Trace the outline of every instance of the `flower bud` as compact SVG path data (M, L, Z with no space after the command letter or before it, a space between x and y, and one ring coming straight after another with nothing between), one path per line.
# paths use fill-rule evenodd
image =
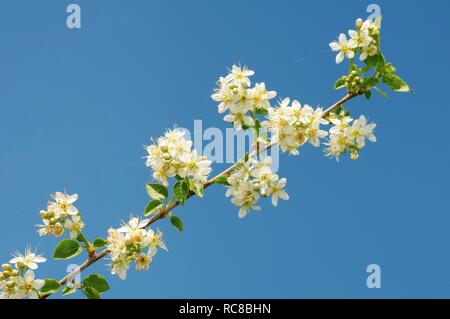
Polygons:
M42 219L46 219L47 212L45 210L41 210L39 214L41 218Z
M163 156L162 156L165 161L170 161L172 158L170 154L168 153L164 153Z
M11 276L11 271L4 271L3 274L4 278L7 279Z
M363 20L360 18L358 18L355 23L356 28L360 29L361 28L363 24Z
M10 288L14 288L15 286L15 282L13 280L9 280L6 284L7 287Z
M359 155L357 151L355 150L353 151L351 151L351 159L353 160L357 160L359 157Z
M0 281L3 281L5 278L3 272L0 272Z
M161 145L161 150L163 153L167 153L169 149L167 145L163 145L162 147Z
M14 269L13 271L12 269L11 276L16 277L19 275L19 271L16 269Z
M53 230L54 235L58 237L62 235L64 233L64 229L60 224L56 224Z
M1 265L3 266L2 267L4 271L11 271L12 269L11 265L6 263Z
M25 268L25 264L21 261L18 261L16 264L16 266L20 269L24 269Z
M45 216L46 219L50 219L54 217L54 212L50 211L49 210L46 214L46 218Z
M49 221L50 225L55 225L57 223L57 219L53 217L53 219L52 217Z

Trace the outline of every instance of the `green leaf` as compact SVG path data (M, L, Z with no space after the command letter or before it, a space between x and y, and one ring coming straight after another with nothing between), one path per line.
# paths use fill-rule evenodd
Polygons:
M108 241L102 238L96 238L93 242L93 246L95 250L99 249L107 245L108 243Z
M255 111L256 114L261 115L265 115L269 112L265 109L261 108L256 108Z
M201 198L203 198L204 194L204 189L203 185L198 186L191 181L189 181L189 189L196 194Z
M386 94L388 93L386 93L377 87L375 86L372 88L379 93L381 95L385 97L389 96Z
M230 175L229 174L225 174L225 175L220 176L215 179L214 178L214 183L227 186L230 186L229 182L227 180Z
M390 87L393 91L398 92L412 92L412 91L406 82L403 81L400 77L395 74L391 73L383 73L382 75L383 83L384 83Z
M345 81L345 77L342 77L336 81L334 85L335 90L336 89L340 89L345 87L346 85Z
M98 274L92 274L84 278L83 283L85 287L90 287L95 289L98 293L102 293L110 289L109 285L104 277Z
M184 226L182 221L179 217L175 216L172 216L170 220L172 225L180 231L183 231Z
M365 92L364 90L364 94L366 98L366 99L370 99L371 98L371 94L372 94L370 90L366 90Z
M369 89L380 82L379 81L376 77L370 77L365 79L364 78L364 82L365 86L369 88Z
M84 287L82 290L84 294L85 294L88 299L101 299L101 297L99 293L95 288L88 286L89 287Z
M53 254L53 258L57 260L68 259L73 258L80 254L82 252L82 248L79 243L75 240L69 239L65 239L61 241L60 241L55 249L54 253Z
M75 293L77 289L74 287L70 287L66 286L62 291L61 294L64 296L69 295Z
M47 278L46 277L44 286L39 290L42 295L45 295L55 293L58 291L61 286L57 280L51 278Z
M154 200L149 201L145 208L144 213L145 217L146 216L155 212L156 211L163 205L161 201L159 200L154 199Z
M154 199L160 200L165 199L168 197L168 191L166 187L160 184L154 183L148 183L146 186L146 188L148 195Z
M189 193L189 186L188 182L185 181L187 180L184 180L176 182L173 187L173 192L177 201L183 204L187 198Z

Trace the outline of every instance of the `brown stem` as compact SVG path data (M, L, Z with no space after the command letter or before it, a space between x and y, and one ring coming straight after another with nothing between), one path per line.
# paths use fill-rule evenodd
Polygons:
M110 253L110 249L104 249L104 250L90 257L85 261L77 268L60 280L59 279L60 286L65 285L69 281L75 276L80 273L94 263L106 256ZM151 217L148 222L143 228L148 228L152 224L159 220L164 218L167 214L180 205L179 201L174 201L168 206ZM326 117L333 111L344 103L361 94L348 94L324 111L322 117ZM238 166L238 161L211 179L207 181L204 185L204 189L205 189L214 184L216 179L220 177L231 173ZM261 148L252 155L257 155L263 153L275 145L271 143ZM188 197L189 198L195 195L195 193L191 192ZM40 297L42 299L47 298L51 294Z

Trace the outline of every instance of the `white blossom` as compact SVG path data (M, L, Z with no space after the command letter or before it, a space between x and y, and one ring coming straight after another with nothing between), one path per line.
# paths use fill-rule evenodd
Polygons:
M41 255L36 255L36 253L32 252L30 247L27 247L24 254L21 253L17 251L15 252L14 257L9 262L16 265L15 266L16 268L21 269L24 267L34 270L38 268L38 263L42 263L48 261Z
M327 147L325 150L326 156L335 157L338 162L340 155L348 152L353 160L359 158L359 152L365 145L365 140L367 139L372 142L376 142L376 138L373 132L376 126L374 123L368 124L364 115L361 115L357 120L353 121L354 120L345 114L341 114L336 117L331 117L330 122L335 125L330 128L329 142L325 143Z
M286 184L286 179L279 179L278 175L271 170L272 162L271 157L267 157L260 161L251 157L245 164L241 164L239 169L227 178L228 185L226 196L231 198L232 203L240 207L238 216L241 218L245 217L251 210L261 210L257 204L260 198L272 196L272 202L275 207L278 203L278 198L284 199L288 199L288 195L283 189Z
M262 123L272 134L271 143L279 143L280 147L283 152L288 152L293 155L298 155L300 146L307 142L317 147L320 146L320 139L326 137L328 133L319 127L329 122L322 118L323 112L322 108L313 108L306 104L302 107L299 101L294 100L290 106L290 99L286 98L282 100L277 108L269 108L268 113L267 120Z
M347 40L346 34L342 33L339 36L338 41L331 42L329 45L332 50L333 51L337 51L338 53L336 57L336 62L337 64L341 63L344 59L345 56L349 59L353 58L355 54L354 50L357 46L357 44L353 39Z
M135 262L137 270L143 270L148 269L153 257L156 253L158 248L168 250L162 239L163 234L159 230L155 233L152 229L146 229L149 219L140 220L139 218L131 216L128 222L123 222L121 227L117 229L111 228L108 231L108 248L111 252L111 274L116 274L125 281L130 262Z
M69 218L65 220L64 227L70 231L70 238L72 239L76 239L79 234L84 227L84 223L81 219L80 215L77 215L72 217L71 219Z
M211 171L211 162L204 156L198 155L196 150L192 148L192 141L188 140L184 137L185 132L178 129L168 131L163 137L158 138L156 144L151 145L146 147L148 155L145 164L153 170L153 178L159 181L166 186L168 185L168 179L177 175L183 178L189 178L196 190L201 191Z

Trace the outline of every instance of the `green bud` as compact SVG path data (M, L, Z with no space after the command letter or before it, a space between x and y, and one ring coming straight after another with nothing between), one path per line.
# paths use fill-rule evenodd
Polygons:
M14 269L13 271L12 269L11 276L16 277L19 275L19 271L16 269Z
M11 265L6 263L4 264L2 264L2 269L5 271L11 271L12 269Z
M15 286L15 282L12 280L11 280L7 282L6 285L8 288L14 288Z
M168 152L169 149L167 145L163 145L162 147L161 145L161 151L165 153Z
M57 219L55 218L51 218L49 221L50 225L55 225L57 223Z

